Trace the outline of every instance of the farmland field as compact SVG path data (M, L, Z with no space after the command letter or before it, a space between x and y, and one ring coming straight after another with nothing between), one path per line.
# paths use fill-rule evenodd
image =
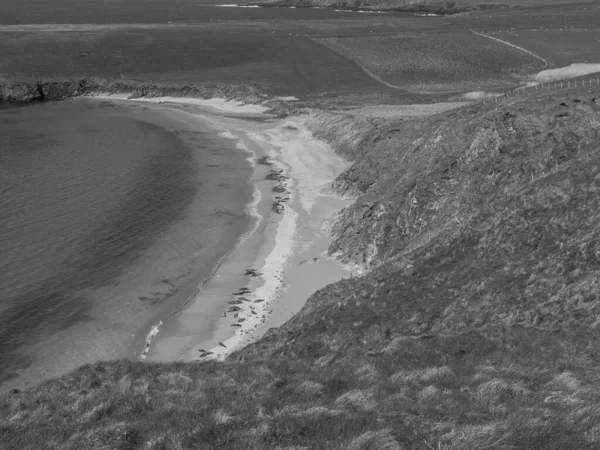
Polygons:
M519 45L557 65L579 62L598 62L600 8L584 4L556 6L563 0L519 0L520 8L476 13L453 17L418 18L408 14L364 14L321 9L255 8L217 8L212 6L226 0L60 0L50 3L45 0L24 0L17 5L12 0L0 0L0 80L30 80L97 76L147 82L183 84L222 83L259 83L276 94L310 96L318 102L340 95L364 98L368 95L410 103L438 101L460 91L513 87L525 75L546 68L535 57L494 40L472 34L472 30ZM541 29L570 27L556 38ZM538 9L530 5L550 3L554 6Z
M172 27L155 25L146 27L120 26L113 28L92 25L76 31L36 30L17 32L0 30L0 78L9 76L13 79L66 78L87 77L125 78L131 80L181 84L213 82L256 82L282 95L289 93L303 94L321 91L358 92L382 88L380 84L362 72L354 63L307 38L269 29L228 26L184 26Z
M391 36L326 38L319 41L338 52L356 61L365 69L386 82L411 91L454 91L484 87L489 88L510 86L518 83L523 76L543 68L543 62L524 52L501 43L467 32L455 32L451 33L419 33Z
M600 63L600 27L592 28L568 27L548 28L504 30L488 33L491 36L524 48L537 54L557 66L563 66L575 63Z

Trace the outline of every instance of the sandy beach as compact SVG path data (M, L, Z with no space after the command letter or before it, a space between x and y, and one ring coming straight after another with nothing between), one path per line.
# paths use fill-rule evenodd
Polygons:
M179 312L157 324L149 331L146 348L141 355L142 359L159 362L223 359L232 352L261 337L268 328L280 326L298 312L310 295L323 286L351 275L350 270L326 255L330 242L330 229L339 211L350 203L349 199L340 198L331 192L330 184L349 164L335 154L325 142L315 139L304 125L302 119L295 117L278 120L263 114L267 108L214 99L208 100L161 97L126 101L152 103L156 107L182 110L211 125L223 137L234 140L239 148L247 152L254 171L251 181L253 188L253 201L247 205L247 212L252 218L252 224L229 253L220 261L211 278L201 283L196 292ZM125 96L96 95L101 99L123 101Z

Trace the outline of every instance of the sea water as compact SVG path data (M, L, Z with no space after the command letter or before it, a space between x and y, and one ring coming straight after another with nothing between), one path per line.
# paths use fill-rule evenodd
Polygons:
M82 364L123 357L139 358L146 336L154 325L177 310L210 274L220 258L229 251L250 223L244 208L253 195L248 183L252 170L245 153L195 117L184 112L136 104L128 105L78 99L61 102L0 109L0 389L24 387L64 373Z

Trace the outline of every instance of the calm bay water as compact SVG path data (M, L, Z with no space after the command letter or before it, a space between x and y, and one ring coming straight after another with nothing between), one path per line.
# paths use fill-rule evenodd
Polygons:
M25 386L95 360L137 356L150 326L180 307L249 224L243 207L251 198L247 180L252 172L245 155L190 114L158 107L115 105L97 100L75 100L0 110L0 387Z

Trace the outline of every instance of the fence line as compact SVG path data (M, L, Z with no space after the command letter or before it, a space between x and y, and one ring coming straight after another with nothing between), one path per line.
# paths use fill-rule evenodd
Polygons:
M506 98L528 90L561 89L570 88L600 86L600 77L592 78L581 80L572 80L560 81L538 84L530 86L519 87L491 99L487 99L482 102L484 104L491 102L499 103Z

